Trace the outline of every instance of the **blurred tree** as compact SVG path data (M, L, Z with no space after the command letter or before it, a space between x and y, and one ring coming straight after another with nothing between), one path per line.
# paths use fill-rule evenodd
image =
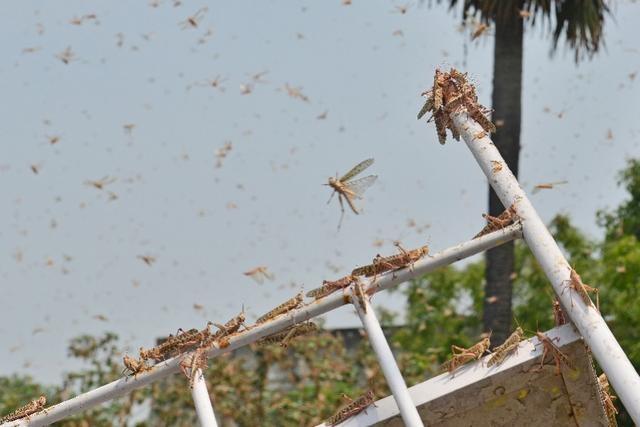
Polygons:
M605 14L609 9L603 0L504 0L463 0L463 18L479 16L481 25L495 25L492 105L493 111L492 119L498 128L493 140L513 173L518 176L520 144L523 42L525 21L532 27L539 21L548 22L552 35L552 52L557 50L560 39L564 36L566 43L574 52L576 62L597 52L603 43L602 36ZM485 331L493 330L493 340L497 343L504 341L511 331L513 278L515 270L515 254L512 242L486 252L485 291L486 297L483 313L483 326ZM489 187L489 215L498 216L504 209L497 195ZM448 0L453 9L460 0Z

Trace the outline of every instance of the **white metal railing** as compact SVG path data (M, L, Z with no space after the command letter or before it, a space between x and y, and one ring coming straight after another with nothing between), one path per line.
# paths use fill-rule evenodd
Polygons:
M44 426L81 412L100 404L114 399L179 371L183 355L156 364L149 371L130 377L120 379L47 408L47 410L30 416L29 420L21 420L3 424L2 427L29 425L33 427ZM461 243L415 262L412 269L407 268L380 275L373 285L369 279L363 278L365 293L372 294L393 287L441 267L466 258L521 237L521 228L518 223L475 239ZM345 299L340 291L303 306L275 319L252 327L248 330L231 337L224 348L215 347L208 352L208 357L212 358L255 342L264 337L281 331L293 325L321 315L349 303ZM205 417L199 419L203 426L213 425L210 419ZM396 396L397 401L403 400L407 403L403 396ZM383 364L391 362L395 364L393 360L384 359ZM351 298L352 302L357 306L356 298ZM199 392L202 396L203 391L201 387ZM205 412L198 411L199 416ZM374 315L373 310L368 310Z
M232 335L222 348L215 345L207 354L212 358L246 345L349 303L353 304L366 330L403 420L407 426L422 426L422 422L405 384L367 296L399 284L433 270L523 236L551 283L567 314L576 326L598 362L603 369L631 417L636 423L640 423L640 378L597 310L584 302L576 292L566 292L571 268L565 258L496 148L481 127L464 112L451 113L455 128L463 138L504 205L514 207L520 221L516 224L447 249L415 262L412 267L379 275L374 282L364 277L360 283L352 284L347 291L351 297L347 302L340 291L307 304L286 314ZM184 354L155 365L147 372L115 381L50 407L26 419L2 424L6 427L22 425L39 426L47 425L128 393L177 372ZM192 393L198 417L202 426L217 426L202 372L197 372L194 379ZM365 298L357 287L362 284ZM494 167L497 161L501 168Z

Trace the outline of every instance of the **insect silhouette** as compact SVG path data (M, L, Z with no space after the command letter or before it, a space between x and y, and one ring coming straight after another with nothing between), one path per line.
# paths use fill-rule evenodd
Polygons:
M251 278L259 284L263 284L265 279L271 281L275 278L273 274L269 272L267 266L259 266L242 273Z
M91 186L99 190L103 190L105 186L106 186L116 181L116 178L111 178L108 176L106 176L102 178L97 180L87 180L83 183L88 186Z
M138 255L137 258L141 260L146 264L149 266L151 266L156 262L156 258L152 256L148 255Z
M559 185L566 184L569 182L565 180L561 181L547 183L543 183L535 185L533 190L531 194L535 194L544 189L552 189L557 186Z
M72 50L70 46L55 56L65 64L68 64L75 59L75 54Z
M197 28L204 15L209 9L205 7L198 10L195 14L188 17L180 23L182 29Z
M377 179L377 175L371 175L354 180L353 178L364 171L374 163L374 159L370 158L363 161L358 164L341 177L329 177L327 185L331 187L333 191L327 204L331 202L333 197L337 192L341 210L341 214L340 221L337 228L340 229L345 212L344 203L345 199L352 211L356 214L360 213L353 202L355 198L361 199L363 194Z

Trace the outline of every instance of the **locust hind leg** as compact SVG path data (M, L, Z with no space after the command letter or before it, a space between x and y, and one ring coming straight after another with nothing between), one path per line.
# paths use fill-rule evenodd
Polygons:
M341 214L338 226L338 232L341 228L345 213L344 204L342 198L343 197L342 194L338 194L338 198L340 205L341 210Z

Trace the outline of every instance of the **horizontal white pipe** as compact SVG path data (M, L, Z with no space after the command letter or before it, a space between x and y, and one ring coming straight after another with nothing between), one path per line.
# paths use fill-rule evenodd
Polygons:
M150 371L134 376L120 379L47 408L47 412L38 413L30 417L29 426L35 427L47 425L105 402L119 397L179 371L180 358L173 358L157 364ZM379 276L375 286L370 292L374 292L392 287L436 269L521 237L521 229L518 223L506 228L454 246L415 262L413 272L407 268ZM230 339L229 345L224 348L214 348L209 352L208 357L214 357L252 343L264 337L281 331L294 324L311 319L346 304L342 292L336 292L273 320L253 327L249 330ZM27 425L25 420L2 424L2 427Z
M210 399L205 380L202 371L198 368L193 379L193 383L191 392L199 422L202 427L217 427L217 422Z
M398 407L405 426L412 427L423 427L423 423L415 405L407 388L406 384L396 363L390 347L385 337L382 329L371 305L366 296L363 302L366 308L360 306L361 301L358 300L355 292L351 292L351 296L353 303L367 333L367 336L377 357L385 378Z
M504 206L508 207L514 204L517 213L521 220L524 239L547 276L567 313L581 334L635 423L640 425L640 378L599 312L591 305L587 306L576 292L567 290L571 268L560 249L493 143L480 126L463 112L453 115L454 124L482 169Z

